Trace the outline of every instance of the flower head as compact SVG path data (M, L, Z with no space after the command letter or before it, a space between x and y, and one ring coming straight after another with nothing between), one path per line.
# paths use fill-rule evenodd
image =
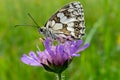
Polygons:
M64 43L60 43L60 44L55 46L55 45L52 44L49 38L47 38L44 42L45 50L43 51L39 51L35 52L38 54L34 54L36 53L32 51L28 54L30 55L28 56L25 54L22 56L21 61L25 63L26 64L33 66L40 66L44 67L47 71L58 73L60 73L64 71L68 66L72 60L73 58L73 57L81 55L77 53L80 52L87 48L90 45L88 44L83 45L85 46L81 46L82 42L82 40L72 41L67 41Z

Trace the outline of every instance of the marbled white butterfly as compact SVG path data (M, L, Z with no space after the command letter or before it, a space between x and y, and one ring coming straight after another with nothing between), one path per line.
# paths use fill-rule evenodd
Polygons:
M49 37L53 40L59 40L61 42L65 42L67 40L77 40L82 38L85 33L85 28L84 15L83 8L81 4L79 3L81 2L74 2L70 3L66 5L58 11L46 22L45 27L40 28L38 29L40 33L42 33L45 37Z

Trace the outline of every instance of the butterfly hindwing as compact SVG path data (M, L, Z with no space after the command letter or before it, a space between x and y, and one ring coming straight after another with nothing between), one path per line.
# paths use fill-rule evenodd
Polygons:
M82 37L85 33L84 30L85 32L85 28L84 15L83 8L81 4L79 3L81 2L74 2L70 3L66 5L54 14L48 21L45 26L47 30L48 30L57 37L66 38L69 36L70 38L77 39L81 39Z

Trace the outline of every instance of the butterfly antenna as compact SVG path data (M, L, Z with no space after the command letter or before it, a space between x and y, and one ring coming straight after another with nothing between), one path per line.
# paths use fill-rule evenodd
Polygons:
M36 21L34 19L29 12L28 15L33 21L37 26L37 28L40 28Z
M29 26L36 27L38 26L30 25L16 25L13 27L24 26Z

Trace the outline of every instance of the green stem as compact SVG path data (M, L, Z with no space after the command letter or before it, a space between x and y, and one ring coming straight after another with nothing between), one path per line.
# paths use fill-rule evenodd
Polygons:
M61 73L58 73L58 80L62 80L61 75Z

